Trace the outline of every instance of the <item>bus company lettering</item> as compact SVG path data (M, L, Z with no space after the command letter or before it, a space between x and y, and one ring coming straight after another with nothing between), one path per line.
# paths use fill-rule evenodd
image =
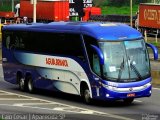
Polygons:
M68 61L63 59L59 59L51 58L46 58L46 64L48 65L52 65L59 66L68 67Z

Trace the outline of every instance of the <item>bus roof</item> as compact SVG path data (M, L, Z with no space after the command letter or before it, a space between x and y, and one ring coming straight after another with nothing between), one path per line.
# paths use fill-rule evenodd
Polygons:
M16 24L10 25L3 27L3 30L12 30L29 31L46 32L50 32L69 33L75 33L88 35L93 37L97 39L98 40L128 40L137 39L142 37L142 34L133 28L127 25L118 23L112 23L106 22L108 23L94 22L54 22L50 23L46 23L48 24L42 23L23 24Z

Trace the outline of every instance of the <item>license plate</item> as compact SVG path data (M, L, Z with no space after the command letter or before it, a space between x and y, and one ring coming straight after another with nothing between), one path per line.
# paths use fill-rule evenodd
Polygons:
M127 97L135 97L135 93L129 93L128 95L127 93Z

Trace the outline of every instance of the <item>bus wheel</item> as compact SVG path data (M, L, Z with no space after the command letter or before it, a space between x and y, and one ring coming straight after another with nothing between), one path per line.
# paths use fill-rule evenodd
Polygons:
M90 94L90 92L88 88L86 88L85 90L84 88L83 98L85 103L90 104L91 104L92 100Z
M134 100L134 98L128 98L123 100L126 105L130 105Z
M34 91L33 81L31 76L30 76L28 77L27 78L27 87L29 92L31 93L35 92Z
M26 90L26 86L25 79L23 78L19 78L19 88L21 91L25 91Z

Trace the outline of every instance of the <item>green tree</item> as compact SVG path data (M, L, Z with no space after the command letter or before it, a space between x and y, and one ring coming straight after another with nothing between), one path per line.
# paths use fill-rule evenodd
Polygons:
M11 11L12 9L12 0L0 0L0 11ZM14 0L14 5L15 5L21 1L19 0Z
M99 6L97 7L101 6L105 6L108 5L108 0L93 0L93 5L95 6Z
M123 6L130 5L130 0L93 0L93 2L95 5L96 6L107 6L105 5L114 6ZM152 2L152 0L132 0L133 4L137 4L142 3Z

